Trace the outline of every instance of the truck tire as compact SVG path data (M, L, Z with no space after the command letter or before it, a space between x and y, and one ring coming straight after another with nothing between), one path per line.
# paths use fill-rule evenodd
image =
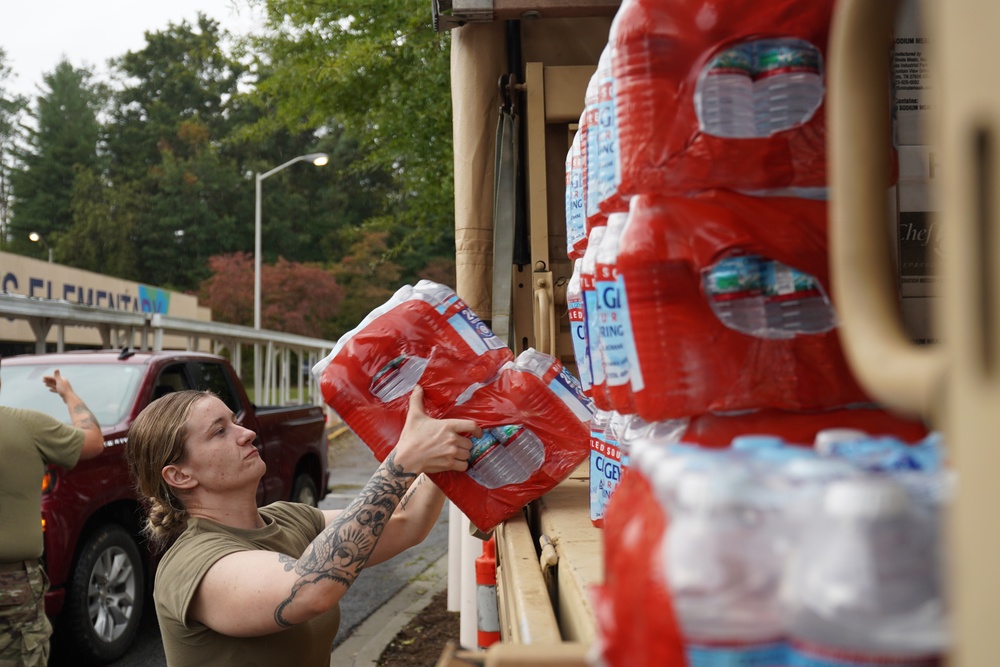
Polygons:
M292 501L306 504L314 507L318 507L318 492L315 482L309 474L304 472L298 474L294 481L291 499Z
M145 605L145 584L143 563L136 543L125 529L115 524L109 524L101 527L90 536L81 551L69 587L66 606L60 619L64 631L63 640L79 663L106 663L120 658L131 646L140 625Z

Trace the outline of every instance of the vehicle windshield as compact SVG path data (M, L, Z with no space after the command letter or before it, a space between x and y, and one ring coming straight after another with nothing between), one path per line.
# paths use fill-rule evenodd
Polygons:
M17 365L0 365L0 405L37 410L68 424L72 422L66 406L58 395L49 391L41 378L52 374L58 368L62 376L70 382L74 390L92 412L102 427L113 426L124 420L133 403L144 370L142 366L121 364L62 364Z

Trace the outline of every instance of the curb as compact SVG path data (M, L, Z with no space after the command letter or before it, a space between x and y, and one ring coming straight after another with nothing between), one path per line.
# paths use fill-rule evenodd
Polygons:
M345 432L349 431L349 426L343 425L330 430L327 436L328 442L332 442Z
M447 552L357 627L331 654L330 667L376 667L379 658L386 647L407 624L427 606L435 595L447 587L448 557Z

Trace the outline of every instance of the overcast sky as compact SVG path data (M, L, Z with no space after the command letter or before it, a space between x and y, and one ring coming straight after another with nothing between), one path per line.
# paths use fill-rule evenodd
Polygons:
M195 22L199 11L220 22L223 28L237 34L247 32L254 26L254 15L246 0L0 0L3 7L0 17L0 46L6 51L8 64L16 77L7 82L8 87L18 93L34 97L45 73L51 72L64 55L74 67L91 66L102 80L107 60L141 48L145 45L144 32L164 30L170 23Z

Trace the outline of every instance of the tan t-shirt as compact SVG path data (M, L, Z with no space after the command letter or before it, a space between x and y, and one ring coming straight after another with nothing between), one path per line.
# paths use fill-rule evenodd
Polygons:
M154 601L169 667L222 666L328 667L332 644L340 623L339 605L309 621L278 632L258 637L236 638L219 634L200 623L187 621L186 616L197 588L208 569L224 555L246 550L269 550L298 558L307 546L325 527L324 515L318 509L294 503L280 502L259 509L267 525L263 529L250 530L227 527L204 519L193 518L160 562L154 585Z
M0 406L0 501L0 564L36 559L42 555L43 547L40 513L42 479L48 464L71 468L76 464L82 451L85 435L83 431L37 411Z

